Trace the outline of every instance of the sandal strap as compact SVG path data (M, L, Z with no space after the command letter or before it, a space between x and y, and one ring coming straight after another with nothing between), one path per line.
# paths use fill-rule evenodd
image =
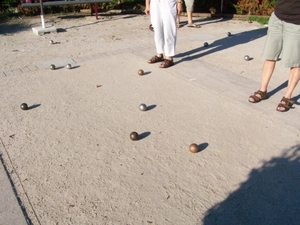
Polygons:
M268 98L267 91L264 92L260 90L259 90L255 92L253 92L255 93L248 98L252 98L254 100L252 101L249 100L249 102L254 103L261 102L259 101L264 100ZM258 95L260 96L257 96Z
M173 65L173 60L166 59L161 63L160 67L163 68L167 68Z
M154 63L163 61L163 56L159 57L156 55L152 57L148 62L149 63Z
M290 107L294 104L296 103L292 100L285 97L284 97L280 100Z
M254 91L254 96L258 94L261 96L261 99L266 99L267 97L267 91L264 92L260 90L259 90L255 92Z

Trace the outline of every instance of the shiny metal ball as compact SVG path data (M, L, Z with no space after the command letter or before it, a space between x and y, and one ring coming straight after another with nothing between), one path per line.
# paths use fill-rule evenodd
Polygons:
M193 143L189 146L189 148L190 152L195 153L197 153L199 150L199 148L197 144Z
M250 21L249 19L248 23L252 23L251 19Z
M54 44L54 41L52 40L49 41L50 44Z
M231 36L231 32L228 32L227 35L229 38Z
M51 70L55 70L55 65L53 64L51 64L50 67Z
M209 45L206 41L204 44L204 47L208 47Z
M22 103L20 106L21 109L23 110L27 110L28 109L28 105L26 103Z
M66 67L68 69L72 69L72 68L71 64L67 64Z
M131 132L130 135L130 139L134 141L137 140L138 140L139 136L137 132Z
M141 68L139 71L138 69L138 74L142 76L143 74L144 76L144 72Z
M244 58L244 60L249 61L250 59L251 58L247 55L245 55Z
M139 109L142 111L146 111L147 110L147 106L144 104L140 104Z

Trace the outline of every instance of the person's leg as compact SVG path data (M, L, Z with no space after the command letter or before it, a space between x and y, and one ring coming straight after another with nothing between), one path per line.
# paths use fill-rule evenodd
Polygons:
M248 102L255 103L265 99L267 99L267 89L275 67L277 59L281 53L282 47L283 34L282 21L281 21L276 17L274 13L273 13L269 19L267 39L266 40L263 52L263 58L265 58L265 61L263 67L261 78L261 82L260 89L248 98Z
M177 15L176 22L177 29L178 28L180 28L180 15Z
M291 99L293 92L299 81L300 77L300 41L299 43L300 37L300 25L289 23L283 22L283 37L282 60L282 64L286 67L290 68L290 72L288 81L288 85L285 93L281 101L277 107L277 111L281 111L284 112L289 110L294 103Z
M167 59L173 61L173 57L175 54L175 50L177 34L176 22L177 12L177 2L176 0L172 0L170 1L160 1L165 4L163 4L164 12L162 16L163 23L164 43L164 51L166 58Z
M193 17L192 17L194 5L194 0L185 0L186 10L187 14L188 24L187 26L189 27L193 27L198 28L202 26L193 23Z
M193 24L192 15L192 11L187 11L188 24Z
M291 68L288 82L288 86L286 92L284 96L285 97L289 99L291 98L292 94L300 79L300 67L294 67L296 68Z
M277 107L277 111L283 111L281 112L287 111L294 102L290 100L293 92L298 83L300 79L300 67L293 67L295 68L291 68L289 77L288 84L284 97L281 101ZM290 104L288 107L285 105ZM287 99L284 99L285 98Z
M164 43L164 39L163 26L161 12L161 5L160 1L156 0L152 0L150 3L150 13L151 23L153 27L154 31L154 38L157 55L148 60L148 63L153 63L158 62L163 60Z
M249 97L249 102L251 102L253 103L263 99L266 97L263 93L267 94L267 88L275 68L276 62L275 60L265 60L263 67L262 73L260 90Z

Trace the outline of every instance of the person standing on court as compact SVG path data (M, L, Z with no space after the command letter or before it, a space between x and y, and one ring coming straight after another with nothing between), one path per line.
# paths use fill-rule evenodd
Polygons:
M177 15L179 15L182 11L182 0L145 0L145 7L146 5L145 11L146 15L150 15L151 23L153 27L154 31L154 38L156 50L157 54L147 61L151 64L154 63L161 62L160 68L167 68L174 65L173 58L175 54L175 50L177 34L176 19Z
M274 11L269 20L267 38L263 52L263 56L265 60L262 72L261 85L259 90L249 97L248 101L252 103L256 103L268 98L267 92L267 88L275 67L277 60L281 54L281 63L286 67L290 68L288 83L285 94L278 105L276 111L285 112L289 110L295 102L291 98L292 94L300 79L300 0L277 0Z
M193 18L192 16L194 8L194 0L184 0L186 8L187 17L188 21L187 27L196 28L200 28L201 26L197 24L193 23ZM180 28L181 27L180 22L180 15L178 15L177 18L177 28Z

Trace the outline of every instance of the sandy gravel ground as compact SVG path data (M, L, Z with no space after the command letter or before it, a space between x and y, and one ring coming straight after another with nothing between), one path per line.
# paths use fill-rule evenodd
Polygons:
M0 25L0 88L0 136L1 140L0 151L17 189L32 224L62 225L69 224L175 225L226 224L297 224L300 220L300 138L299 102L288 113L279 113L275 109L284 93L289 70L278 65L270 85L270 99L257 104L248 104L247 97L258 89L262 64L261 54L267 31L267 27L245 21L198 18L194 20L203 26L198 29L184 26L178 30L176 65L168 69L161 69L156 65L149 65L146 60L155 53L152 32L148 29L149 17L142 15L103 15L97 20L89 15L71 15L45 16L46 23L54 25L60 32L37 36L31 31L31 27L40 26L40 17L17 19ZM195 154L188 152L191 142L199 145L200 152ZM139 141L131 141L129 135L133 130L140 134ZM30 109L24 112L19 105L25 101ZM139 111L141 102L149 106L146 112ZM147 72L144 76L137 75L138 68ZM297 101L300 96L298 86L294 94ZM69 62L74 68L70 70L63 67ZM57 70L48 69L51 63L56 64ZM253 60L245 61L243 55L249 55ZM203 47L203 42L208 42L210 47ZM227 32L231 32L232 36L227 38ZM56 44L49 44L50 39Z

